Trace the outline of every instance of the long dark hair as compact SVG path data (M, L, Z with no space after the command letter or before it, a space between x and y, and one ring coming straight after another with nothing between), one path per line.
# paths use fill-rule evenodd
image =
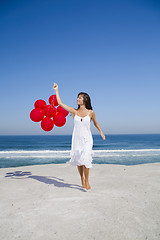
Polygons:
M87 93L83 92L81 92L78 94L78 98L80 94L81 96L82 94L85 106L88 110L92 110L91 101L90 97ZM80 107L80 106L79 104L77 109L81 108Z

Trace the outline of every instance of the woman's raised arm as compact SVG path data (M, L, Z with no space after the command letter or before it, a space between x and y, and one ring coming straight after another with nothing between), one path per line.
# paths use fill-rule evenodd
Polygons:
M55 83L54 82L53 88L55 91L57 99L58 104L63 108L72 114L76 115L74 114L76 114L76 110L74 108L70 107L63 103L62 103L61 99L59 95L58 85Z

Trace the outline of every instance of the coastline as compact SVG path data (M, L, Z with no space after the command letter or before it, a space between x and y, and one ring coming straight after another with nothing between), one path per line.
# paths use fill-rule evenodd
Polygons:
M147 239L158 240L160 237L160 214L159 210L160 204L160 163L148 163L150 164L132 165L132 166L105 164L107 165L94 164L90 172L90 177L91 191L87 191L81 188L80 178L76 167L65 164L59 164L39 165L11 168L4 168L0 169L0 188L1 192L0 209L0 231L2 239L21 239L26 240L30 239L37 240L44 239L48 240L53 239L81 239L88 240L92 239L101 240L107 239L112 240L128 240L139 239L137 240Z
M4 137L0 136L0 168L7 168L13 167L38 165L49 164L64 164L70 159L71 141L71 136L66 135L60 136L51 135L41 136L32 136L6 136ZM103 141L99 135L93 135L94 140L93 151L95 153L93 159L93 164L114 164L131 165L152 163L156 162L160 162L160 135L143 135L107 135L106 141Z

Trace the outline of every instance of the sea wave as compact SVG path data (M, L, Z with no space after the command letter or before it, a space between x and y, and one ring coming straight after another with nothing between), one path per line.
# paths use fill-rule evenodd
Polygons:
M70 158L70 150L10 150L6 151L0 151L0 159L5 158L7 159L12 158L32 158L30 157L37 158L66 158L66 159ZM160 149L118 149L114 150L93 150L94 156L95 158L112 157L117 156L115 157L126 156L160 156Z

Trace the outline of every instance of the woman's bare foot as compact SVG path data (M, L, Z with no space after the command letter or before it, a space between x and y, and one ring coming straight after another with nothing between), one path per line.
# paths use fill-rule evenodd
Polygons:
M86 184L86 189L89 190L91 189L91 187L89 183L90 182L86 182L85 186Z

